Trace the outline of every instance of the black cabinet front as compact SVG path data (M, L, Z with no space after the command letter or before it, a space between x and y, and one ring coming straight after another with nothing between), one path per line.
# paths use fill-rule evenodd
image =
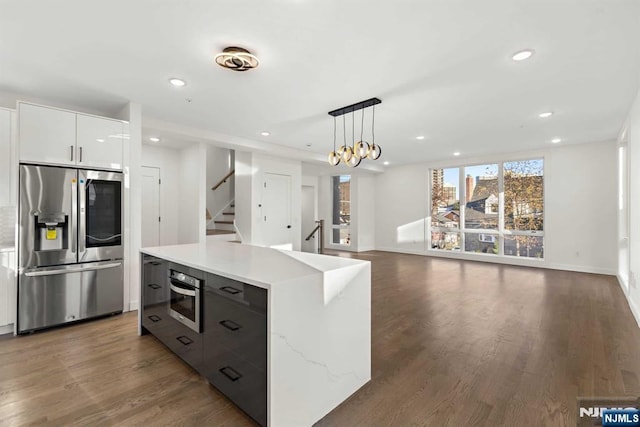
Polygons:
M267 290L216 275L208 274L205 288L203 375L215 386L255 420L264 426L267 422Z
M147 255L143 255L142 260L143 275L142 282L142 326L155 335L166 325L169 317L167 310L168 303L170 298L169 287L167 283L167 261Z
M208 274L144 254L142 259L143 265L142 292L142 326L177 355L196 370L247 414L263 426L267 424L267 290L216 275ZM194 331L169 315L171 304L171 294L169 276L169 269L179 270L202 280L201 294L204 298L201 314L201 333Z

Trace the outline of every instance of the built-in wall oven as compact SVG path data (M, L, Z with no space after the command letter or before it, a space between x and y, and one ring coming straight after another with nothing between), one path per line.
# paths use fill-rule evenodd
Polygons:
M169 315L191 329L198 333L201 333L201 280L170 268L168 276L170 292L169 311Z

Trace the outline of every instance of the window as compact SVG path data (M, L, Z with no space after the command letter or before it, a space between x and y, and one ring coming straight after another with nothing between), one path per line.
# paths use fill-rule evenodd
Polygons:
M350 195L350 175L331 176L332 184L332 244L350 245L350 219L351 214Z
M459 178L459 168L451 168L447 169L436 169L432 170L431 179L431 249L449 250L460 251L460 235L459 231L460 223Z
M438 169L431 170L431 250L459 250L463 248L464 252L482 253L495 255L540 258L544 256L544 163L542 159L524 160L466 166L458 168Z

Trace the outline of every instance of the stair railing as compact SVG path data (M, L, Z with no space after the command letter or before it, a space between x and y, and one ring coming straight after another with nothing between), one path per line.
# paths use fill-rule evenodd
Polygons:
M232 176L233 176L235 172L234 168L233 170L229 171L218 183L211 188L211 190L215 191L218 188L224 183Z
M314 221L317 225L306 238L305 240L308 241L313 238L316 232L319 232L319 252L317 253L323 254L324 250L324 221L322 218L321 220Z

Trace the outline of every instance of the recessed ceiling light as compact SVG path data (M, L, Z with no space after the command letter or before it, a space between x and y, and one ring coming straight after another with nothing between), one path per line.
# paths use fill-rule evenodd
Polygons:
M149 140L153 142L159 142L160 140L160 138L156 137L150 137Z
M555 138L550 141L555 144L562 142L561 141L563 140L560 138Z
M260 133L262 134L260 135L265 136L269 136L270 134L270 132L264 131Z
M98 139L96 139L96 141L101 143L104 142L105 142L105 140L100 138Z
M182 87L186 85L186 83L184 80L176 78L170 78L169 81L172 85L178 87Z
M458 152L454 152L453 154L454 156L458 156L462 153Z
M517 52L512 55L512 59L515 61L522 61L530 58L534 54L534 50L530 49L526 49Z
M419 135L421 136L417 136L416 139L419 140L424 140L425 138L425 136Z
M387 165L389 165L389 161L386 161L382 163L386 166Z
M547 118L553 115L554 113L551 111L547 112L544 112L539 114L539 117L542 118Z

